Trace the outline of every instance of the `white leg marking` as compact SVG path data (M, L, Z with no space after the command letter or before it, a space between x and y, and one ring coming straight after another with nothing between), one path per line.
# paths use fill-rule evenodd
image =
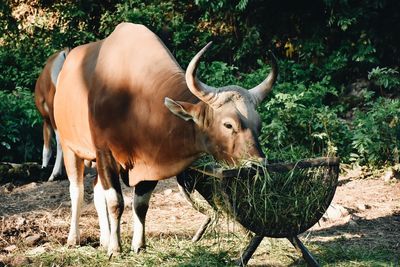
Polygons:
M62 174L63 160L63 154L59 135L57 130L55 130L56 141L57 145L57 152L56 157L55 164L53 168L52 173L48 180L49 181L53 181L54 179Z
M69 187L71 202L71 220L70 231L68 236L67 245L72 246L79 245L80 243L79 220L81 212L81 209L83 201L84 192L84 188L82 180L79 182L75 179L70 179L70 187Z
M134 193L134 197L132 202L133 220L133 235L131 247L132 250L137 253L142 249L145 248L146 243L145 240L145 215L144 208L147 212L150 198L153 190L148 191L145 195L139 196Z
M118 254L121 250L120 233L120 221L124 206L123 202L123 198L122 194L118 193L113 187L108 189L104 191L105 198L106 200L110 226L110 237L108 247L108 255L110 256L114 254Z
M46 145L43 145L42 158L42 168L46 168L47 167L51 157L52 152L51 147L46 147Z
M107 249L108 247L110 236L110 227L106 203L105 194L102 186L99 177L97 177L97 182L95 186L94 187L94 203L98 214L100 230L100 245L105 248Z

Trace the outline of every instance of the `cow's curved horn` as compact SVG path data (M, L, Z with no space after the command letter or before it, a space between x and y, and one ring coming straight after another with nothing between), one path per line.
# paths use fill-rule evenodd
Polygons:
M249 90L249 91L252 96L256 106L260 104L271 90L276 80L278 72L278 68L277 61L273 53L271 51L270 53L271 67L271 71L265 80L255 87Z
M192 59L187 67L185 76L187 85L190 91L197 97L204 102L211 104L212 100L216 94L216 90L213 88L201 82L196 76L196 71L201 57L211 45L213 42L209 42L206 46L199 51Z

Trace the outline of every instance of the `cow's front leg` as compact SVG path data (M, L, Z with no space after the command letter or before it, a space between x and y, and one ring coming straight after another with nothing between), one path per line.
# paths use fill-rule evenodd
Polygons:
M94 202L96 210L98 214L99 223L100 229L100 246L105 247L103 248L108 249L108 247L110 236L110 227L108 214L107 209L107 205L103 187L100 180L98 176L97 176L95 180L93 181L94 187L93 192L94 190Z
M97 165L98 173L102 186L104 190L104 194L106 203L110 227L110 233L108 247L108 255L111 256L117 254L121 251L120 226L120 222L124 207L123 198L121 187L119 180L119 171L116 163L110 151L106 150L98 150L96 154L97 158Z
M146 245L145 238L145 219L149 206L149 201L152 193L157 184L157 181L143 181L136 185L134 189L134 196L132 205L133 215L133 235L131 248L134 252L138 253L140 250L145 249Z

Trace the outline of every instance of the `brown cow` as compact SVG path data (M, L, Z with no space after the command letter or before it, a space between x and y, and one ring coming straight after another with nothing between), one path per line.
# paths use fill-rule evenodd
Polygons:
M48 59L42 72L38 78L35 87L35 104L43 119L43 138L44 142L42 156L42 168L47 167L52 154L51 141L54 130L57 146L57 151L55 163L51 174L48 180L51 181L56 177L61 175L63 165L61 143L60 145L57 129L55 125L53 110L53 103L57 79L69 50L68 48L65 49L54 54Z
M71 206L72 213L68 244L75 245L79 243L79 233L78 224L83 196L83 159L97 160L98 178L94 190L95 205L99 214L100 228L100 244L108 248L109 255L120 251L120 220L123 209L123 201L119 179L119 175L129 176L129 183L134 189L133 211L134 215L134 234L132 242L132 249L138 251L145 246L144 231L144 223L150 196L158 180L174 176L181 172L204 153L209 153L217 159L233 164L245 158L260 158L264 156L259 146L258 137L260 126L260 118L255 109L271 89L277 75L276 61L272 65L272 71L262 83L249 91L238 86L214 88L204 84L196 78L196 71L200 58L210 44L201 50L191 61L185 73L158 37L144 26L127 23L119 24L112 34L103 40L77 47L71 51L60 74L55 99L55 118L63 148L65 165L70 182Z

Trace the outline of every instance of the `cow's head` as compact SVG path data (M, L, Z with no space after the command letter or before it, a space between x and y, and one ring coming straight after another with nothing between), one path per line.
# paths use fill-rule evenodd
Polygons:
M172 113L187 121L192 120L197 126L199 134L203 136L203 141L206 152L210 153L218 160L227 162L229 164L239 163L241 160L254 158L257 159L264 157L258 139L261 127L261 122L260 117L256 110L257 105L261 103L265 97L271 90L277 76L277 66L276 61L272 55L272 70L266 79L259 85L249 90L243 88L235 85L218 88L214 88L203 83L196 78L196 71L201 57L211 44L210 42L192 59L186 71L186 79L187 85L191 92L201 100L196 104L172 100L168 98L165 99L165 104Z

